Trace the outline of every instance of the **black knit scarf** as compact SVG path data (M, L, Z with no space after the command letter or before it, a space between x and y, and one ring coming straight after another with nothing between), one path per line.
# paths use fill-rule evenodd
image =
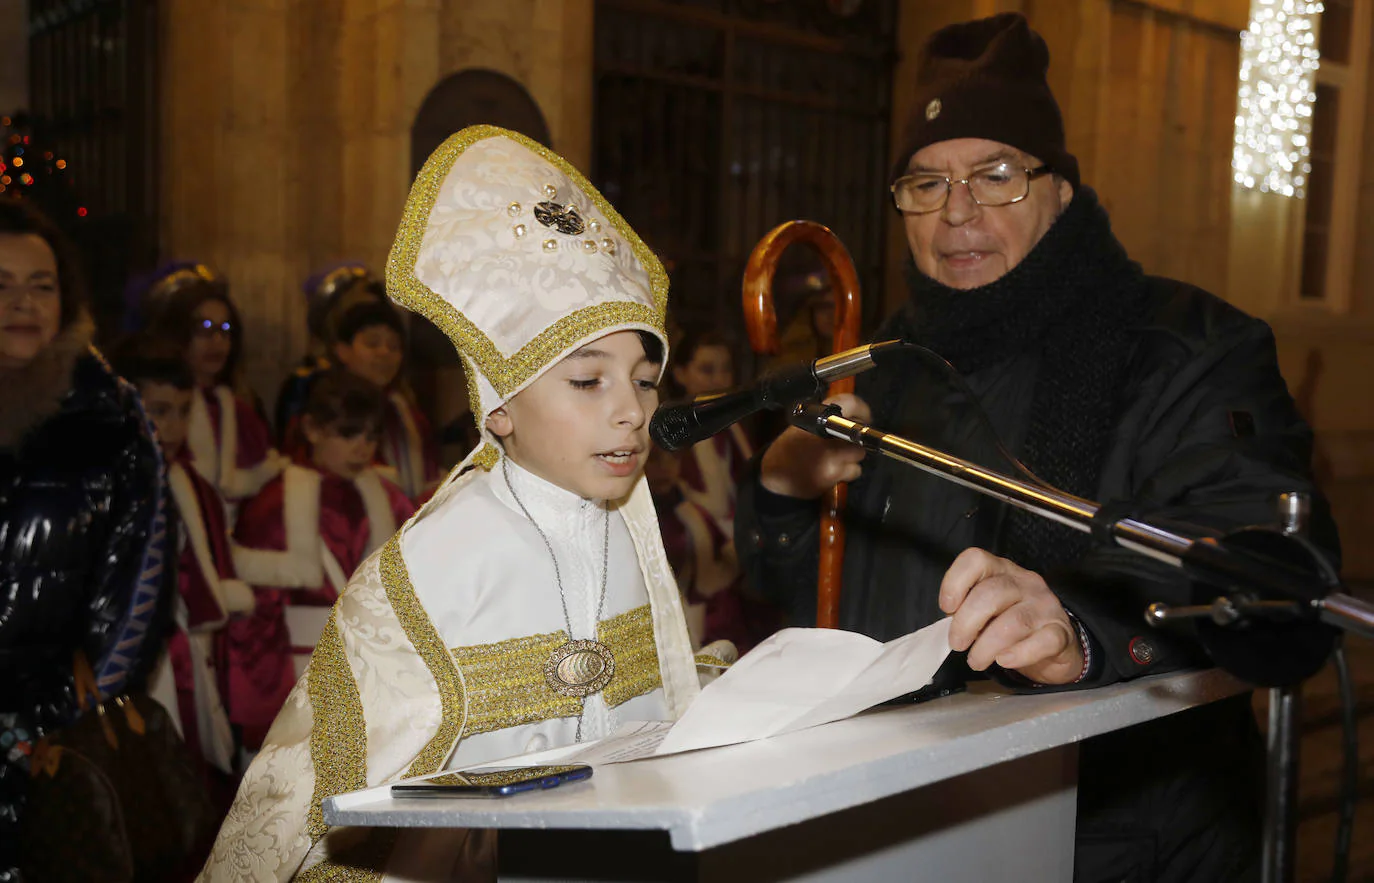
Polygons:
M911 298L899 322L903 335L939 353L965 375L1027 352L1039 352L1039 371L1020 459L1042 479L1067 492L1090 499L1094 497L1112 429L1123 403L1120 394L1134 346L1135 331L1146 314L1148 294L1143 274L1111 232L1109 220L1092 190L1084 186L1031 252L1007 274L986 286L970 290L953 289L930 279L908 264L907 281ZM1001 554L1026 567L1041 573L1076 562L1090 546L1088 536L1018 509L1007 511Z

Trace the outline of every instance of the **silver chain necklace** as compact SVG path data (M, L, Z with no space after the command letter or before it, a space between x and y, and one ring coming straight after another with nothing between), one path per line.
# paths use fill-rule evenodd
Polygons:
M602 690L614 675L615 661L612 651L598 640L573 640L573 629L560 569L551 542L516 492L511 481L507 458L502 457L503 476L509 492L524 516L534 528L544 543L552 561L569 640L554 650L545 662L543 672L548 686L561 695L583 699ZM606 506L603 539L603 555L600 593L594 623L600 623L607 592L610 509ZM581 742L582 720L579 714L575 740Z

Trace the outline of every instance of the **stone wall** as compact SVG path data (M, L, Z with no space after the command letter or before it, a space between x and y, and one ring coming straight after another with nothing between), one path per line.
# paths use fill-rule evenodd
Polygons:
M163 59L163 257L207 259L226 273L250 333L246 364L250 384L268 400L307 339L300 283L313 269L337 260L360 259L381 271L410 183L410 128L428 90L449 74L474 66L500 71L522 83L544 112L556 148L581 165L591 156L591 92L592 0L165 0L160 24Z

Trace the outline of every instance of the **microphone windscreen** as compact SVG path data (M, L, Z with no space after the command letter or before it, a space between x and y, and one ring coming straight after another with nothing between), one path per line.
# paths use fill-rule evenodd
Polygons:
M698 424L693 410L689 407L671 404L660 407L651 418L649 432L652 440L667 452L675 452L696 442L691 436Z

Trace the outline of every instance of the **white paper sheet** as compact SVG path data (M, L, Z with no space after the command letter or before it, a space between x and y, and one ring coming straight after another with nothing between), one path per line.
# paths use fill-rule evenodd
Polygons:
M920 630L884 644L857 633L825 629L786 629L771 636L705 688L678 722L644 721L624 723L612 736L595 742L552 749L480 765L473 769L562 763L613 764L757 740L840 720L928 685L949 652L949 618ZM331 798L336 808L343 809L389 794L390 784Z
M928 685L949 652L949 618L884 644L857 633L825 629L786 629L771 636L704 689L654 752L661 755L751 741L840 720Z
M611 736L593 742L561 747L492 763L491 766L501 766L582 763L594 766L631 761L653 756L658 748L674 725L672 721L634 721L621 724Z

